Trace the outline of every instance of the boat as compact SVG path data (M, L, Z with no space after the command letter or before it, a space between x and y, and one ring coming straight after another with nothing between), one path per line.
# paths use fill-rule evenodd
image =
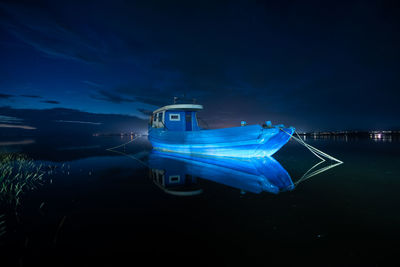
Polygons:
M210 156L195 157L182 154L163 152L154 150L150 153L148 162L150 171L150 177L156 185L166 193L177 196L191 196L203 193L202 183L197 180L201 179L206 180L234 188L238 189L242 193L249 192L255 194L259 194L265 192L276 194L287 191L293 190L295 186L289 174L276 160L271 157L257 158L245 158L209 157Z
M213 129L204 129L199 126L197 118L197 112L203 110L203 106L199 104L178 104L174 103L157 109L152 114L150 118L148 130L148 138L154 149L166 152L172 152L195 156L207 155L217 157L249 158L256 157L270 157L289 141L295 130L293 127L285 127L282 125L273 126L269 121L262 125L248 125L243 120L240 126L236 127Z

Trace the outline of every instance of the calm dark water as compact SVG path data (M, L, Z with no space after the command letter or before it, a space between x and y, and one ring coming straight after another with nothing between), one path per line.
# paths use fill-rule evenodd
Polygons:
M244 171L248 166L222 163L216 165L185 159L161 156L153 153L146 137L139 138L113 152L106 149L129 141L129 137L59 137L55 138L26 138L0 140L0 153L25 153L47 172L35 189L28 190L20 196L20 204L15 206L2 199L1 213L5 232L0 238L1 266L94 266L107 264L115 266L145 264L244 266L264 265L361 266L387 266L397 261L400 248L400 195L400 142L396 140L347 139L308 139L308 143L340 159L344 163L297 184L302 175L318 161L307 149L291 141L274 156L278 165L273 162L263 169L267 177L275 175L284 183L288 182L286 172L296 187L287 187L277 194L268 189L277 185L276 181L265 179Z

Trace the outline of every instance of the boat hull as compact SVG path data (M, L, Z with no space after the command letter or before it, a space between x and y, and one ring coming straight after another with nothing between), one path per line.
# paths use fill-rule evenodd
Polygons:
M210 130L188 131L170 131L159 128L149 128L149 133L148 137L154 149L166 152L170 152L179 153L196 156L203 155L240 158L262 157L271 156L279 150L284 145L288 142L294 132L294 128L264 128L259 125L252 125L250 126L238 127Z

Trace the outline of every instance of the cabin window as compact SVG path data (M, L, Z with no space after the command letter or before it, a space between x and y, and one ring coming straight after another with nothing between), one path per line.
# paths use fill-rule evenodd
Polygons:
M157 114L155 114L153 118L154 119L154 123L157 119Z
M180 121L180 114L169 114L169 120L172 121Z
M169 176L169 182L170 184L175 183L179 183L180 181L180 175L173 175Z
M160 113L162 112L158 113L158 121L161 122L162 120L162 113Z

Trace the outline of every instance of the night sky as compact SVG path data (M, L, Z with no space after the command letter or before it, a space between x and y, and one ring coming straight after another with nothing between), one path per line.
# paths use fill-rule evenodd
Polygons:
M293 126L302 131L400 129L398 106L400 95L400 6L395 2L371 1L256 1L197 1L172 2L168 1L143 1L113 1L108 2L56 1L0 2L0 130L13 126L22 131L44 131L48 128L83 129L85 124L90 126L91 132L146 130L148 111L173 102L173 96L184 96L190 101L193 97L206 108L200 115L212 128L239 126L242 119L251 124L270 120L275 124Z

